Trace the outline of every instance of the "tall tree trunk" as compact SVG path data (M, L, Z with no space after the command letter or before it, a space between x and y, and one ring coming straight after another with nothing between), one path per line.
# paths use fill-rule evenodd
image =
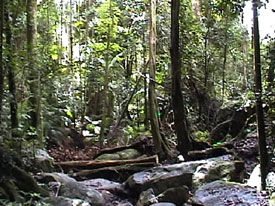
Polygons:
M109 102L108 104L109 98L109 84L110 80L109 67L110 62L109 58L110 54L111 34L112 29L113 25L113 21L112 23L108 25L107 40L106 52L105 57L105 68L104 83L104 87L102 92L103 104L103 110L101 127L99 140L100 142L100 147L102 148L104 143L105 131L107 129L108 119L108 110ZM113 14L112 9L112 4L111 0L109 0L109 10L110 14L108 14L112 17Z
M148 112L148 94L147 90L148 90L146 74L146 70L145 68L143 73L143 74L145 78L144 79L144 126L147 131L149 129ZM146 68L147 67L146 58L146 44L145 31L143 31L143 44L144 42L143 49L143 67Z
M30 126L36 129L37 137L38 137L40 141L42 141L41 137L40 118L41 109L40 102L40 72L38 68L37 69L36 48L36 40L37 30L36 25L37 1L35 0L27 0L27 49L28 63L28 67L30 95L29 99L30 111L30 116L31 120L30 122Z
M265 127L264 118L264 114L262 106L262 90L261 69L260 44L259 37L258 11L258 4L257 0L252 0L253 6L253 32L254 36L253 40L254 50L254 56L255 78L255 87L256 107L257 127L258 135L258 139L260 158L261 183L261 184L263 191L266 187L266 178L268 171L268 157L266 144Z
M149 29L150 27L149 44L149 74L150 78L149 87L149 103L150 119L151 129L153 137L153 140L155 148L155 153L162 157L164 156L164 152L162 146L162 139L160 131L160 122L158 116L158 109L155 90L155 82L156 60L156 0L151 0L150 3L150 24Z
M58 37L58 41L60 42L60 45L59 45L61 49L60 53L59 54L59 64L62 64L62 61L64 56L62 52L61 52L63 48L63 25L64 17L63 19L64 11L64 4L63 0L60 0L60 8L59 8L61 13L60 16L60 33Z
M16 86L14 71L13 55L14 45L12 45L12 34L10 24L10 15L8 11L7 10L5 15L6 31L6 43L8 52L7 53L7 63L6 65L8 72L9 89L10 95L10 105L11 125L11 131L12 137L16 137L16 130L18 127L18 122L17 105Z
M172 75L172 103L174 116L175 128L178 144L178 149L185 158L189 156L187 154L192 148L192 144L187 125L186 113L184 107L183 97L181 87L181 63L179 47L179 18L180 0L172 0L171 9L171 53Z
M270 46L269 55L271 59L268 71L267 80L268 82L272 83L274 80L274 76L275 72L274 74L275 66L275 45L274 43Z
M68 36L69 40L68 38L69 46L68 46L69 48L69 57L70 63L73 69L73 29L72 31L73 17L72 15L73 11L73 7L72 0L70 0L69 4L70 16L69 28L67 29L69 29Z
M1 0L0 3L0 125L2 125L2 112L3 104L2 106L4 95L3 96L4 87L4 75L3 52L3 31L4 25L3 27L4 15L4 0Z
M226 19L225 37L224 47L223 54L223 64L222 79L222 103L224 102L225 94L225 77L226 73L225 75L226 69L227 59L228 43L227 44L228 38L228 27L227 23L228 19Z
M209 43L208 36L209 32L209 28L207 28L207 32L204 38L204 85L206 90L207 88L208 83L209 71L208 66L209 62L208 51Z

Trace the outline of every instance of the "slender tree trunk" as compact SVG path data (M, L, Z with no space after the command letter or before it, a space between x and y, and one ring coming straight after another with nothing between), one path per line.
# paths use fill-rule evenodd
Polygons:
M274 77L275 63L275 44L273 43L270 48L269 53L269 57L270 55L271 60L268 71L267 80L268 82L272 83L274 81Z
M204 45L204 85L207 90L208 78L209 74L208 67L208 34L209 30L208 28L206 35L205 34Z
M257 0L252 0L253 6L253 32L254 36L253 40L254 50L254 55L255 81L255 85L256 107L257 127L258 135L258 139L260 158L261 183L262 189L265 190L266 186L266 178L268 171L268 158L266 140L265 131L264 114L262 106L262 90L261 69L260 44L259 37L258 11L258 4Z
M222 80L222 103L224 102L225 92L225 77L226 73L225 75L226 70L227 56L227 50L228 46L226 42L226 45L224 46L223 57L224 55L223 65Z
M150 129L149 128L148 113L148 98L147 89L148 91L147 86L148 88L147 83L147 79L148 78L144 78L144 125L146 130ZM144 42L143 49L143 67L146 68L147 67L146 60L146 51L145 30L143 33L143 44ZM146 70L145 68L143 73L144 77L146 77Z
M178 149L185 158L189 156L187 154L192 148L192 143L190 138L189 131L187 125L186 113L184 107L183 97L181 87L181 64L179 46L179 18L180 0L172 0L171 9L171 53L172 75L172 103L174 115L175 129L177 137L178 145Z
M248 74L247 69L246 56L249 56L248 51L248 45L249 45L245 39L243 39L243 43L244 42L242 46L243 48L243 53L242 51L243 55L242 54L243 62L243 88L247 88L248 86Z
M155 151L160 157L164 157L164 152L162 146L162 139L160 131L160 122L158 116L158 107L156 98L155 87L155 82L156 60L156 0L151 0L150 3L150 24L149 29L150 27L149 44L149 68L150 66L149 73L150 78L149 87L149 103L150 119L151 129L153 137L154 147L155 145Z
M72 0L70 0L69 5L70 15L69 30L69 36L68 34L69 42L69 58L71 66L73 65L73 33L72 28L73 16L72 18L73 7Z
M61 12L60 17L60 31L59 38L61 51L63 49L63 23L64 19L63 17L64 11L64 7L63 9L64 4L63 0L60 0L60 8ZM62 52L60 52L59 55L59 64L62 64L62 60L64 56L63 56Z
M228 45L227 41L228 41L227 22L228 20L226 19L225 37L225 41L224 44L225 42L223 53L223 64L222 79L222 102L223 104L225 93L225 77L227 58Z
M86 0L86 19L85 34L84 38L85 44L85 51L86 53L89 47L89 38L93 39L94 35L94 28L90 28L89 23L92 19L88 12L94 5L94 1L92 0ZM85 77L85 85L84 83L85 88L84 89L85 95L84 99L85 99L84 111L84 115L90 115L88 111L90 110L89 107L89 99L90 93L92 89L91 87L92 87L91 81L89 81L89 72L87 72L87 74ZM87 64L91 63L92 62L87 62L90 60L86 60L88 61L84 63ZM92 29L92 32L90 32L90 29Z
M108 99L109 93L109 81L110 76L109 71L109 63L110 65L109 59L110 51L111 37L111 33L113 25L113 21L112 23L108 25L107 42L105 58L105 70L104 83L104 87L102 92L103 102L103 110L101 128L100 133L100 137L99 139L100 143L100 147L102 148L104 143L105 131L108 125L108 119L107 121L108 115L108 108L109 102L108 104L109 97ZM112 18L112 4L111 0L109 0L109 9L110 15Z
M16 137L16 130L18 127L18 118L17 105L16 86L14 71L13 54L14 47L12 44L12 34L10 24L10 18L8 10L5 15L6 31L6 43L8 52L7 53L7 63L6 65L8 72L9 89L10 95L10 105L11 125L11 131L12 137Z
M40 118L41 109L40 102L40 72L38 68L37 69L36 48L36 39L37 31L36 24L37 2L36 0L27 0L27 47L28 65L29 81L30 95L29 99L30 111L30 116L31 120L30 122L30 126L36 129L37 137L38 137L40 141L42 141L41 137Z
M0 125L2 125L2 112L3 104L2 106L4 95L3 96L4 87L4 75L3 52L3 33L4 24L3 26L4 18L4 0L1 0L0 3Z

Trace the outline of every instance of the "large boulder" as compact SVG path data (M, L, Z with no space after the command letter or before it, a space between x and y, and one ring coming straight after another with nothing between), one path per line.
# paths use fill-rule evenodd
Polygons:
M185 185L191 187L194 181L198 187L201 183L206 183L214 180L221 179L233 173L235 169L232 155L227 155L205 160L194 161L186 162L170 165L161 166L155 167L146 171L136 173L129 177L125 183L128 188L134 193L138 195L143 191L152 188L156 195L158 195L166 190L170 188L180 187Z
M170 188L177 187L185 185L191 187L192 183L192 171L188 168L182 167L182 164L174 164L176 165L171 165L156 167L148 170L133 174L133 175L129 177L125 183L128 188L133 192L133 194L139 195L140 193L141 192L146 190L150 188L152 188L155 194L159 194Z
M68 182L64 184L62 184L59 191L59 195L65 197L71 198L75 198L79 199L84 200L94 206L104 206L105 204L105 200L102 194L96 190L85 185L85 184L73 181L72 182Z
M224 160L214 161L210 160L201 165L197 167L196 171L194 173L193 180L194 188L196 188L202 184L204 183L208 183L213 181L222 179L226 178L228 180L233 176L235 170L235 166L234 161L228 161Z
M68 202L69 206L72 201L72 199L76 199L83 200L83 202L87 202L92 205L95 206L103 206L105 205L105 201L103 195L92 187L82 182L78 182L74 179L65 174L59 173L41 173L37 178L40 182L47 183L50 185L53 192L59 196L65 197L65 199L61 198L63 202ZM52 201L56 201L54 198Z
M203 205L204 206L218 206L227 205L260 206L268 205L268 198L260 193L254 188L249 187L234 183L228 183L220 181L215 181L202 186L201 186L195 193L192 199L194 203Z
M182 205L188 201L189 197L189 189L185 186L180 187L170 188L159 195L157 196L157 200L160 202L169 202L173 203L177 205Z

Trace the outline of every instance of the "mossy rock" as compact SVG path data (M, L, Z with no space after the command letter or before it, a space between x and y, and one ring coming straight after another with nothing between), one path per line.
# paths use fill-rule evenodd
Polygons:
M116 153L112 153L114 154L103 154L96 158L96 160L119 160L120 158L118 154Z
M142 155L141 154L141 153L135 149L129 148L130 149L126 149L115 153L110 154L110 153L100 155L100 156L95 159L97 160L121 160L134 159Z
M118 155L119 153L120 159L124 160L127 159L133 159L138 157L142 154L140 152L135 149L130 148L125 150L124 150L117 153Z

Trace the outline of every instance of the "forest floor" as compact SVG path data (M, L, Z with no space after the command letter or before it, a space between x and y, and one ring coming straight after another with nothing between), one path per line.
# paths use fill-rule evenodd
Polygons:
M236 139L230 142L232 146L233 156L237 159L242 159L245 163L246 174L244 178L248 179L253 170L258 163L258 142L256 133L250 133L246 139ZM93 160L101 151L100 147L93 145L95 146L87 146L82 149L78 149L74 147L67 148L61 147L50 148L48 151L50 155L54 158L56 162L76 161L83 160ZM117 201L116 197L114 197L111 201ZM238 202L236 202L231 205L238 204ZM109 204L112 205L112 203Z
M246 139L237 139L229 143L234 147L230 150L232 150L235 156L241 159L245 162L246 172L251 173L254 168L258 163L258 141L257 136L255 133L251 133ZM53 157L56 162L72 161L87 160L92 160L99 154L101 150L99 146L93 145L95 146L86 146L82 149L77 148L77 147L73 145L70 147L66 147L62 146L49 148L48 150L49 154Z

